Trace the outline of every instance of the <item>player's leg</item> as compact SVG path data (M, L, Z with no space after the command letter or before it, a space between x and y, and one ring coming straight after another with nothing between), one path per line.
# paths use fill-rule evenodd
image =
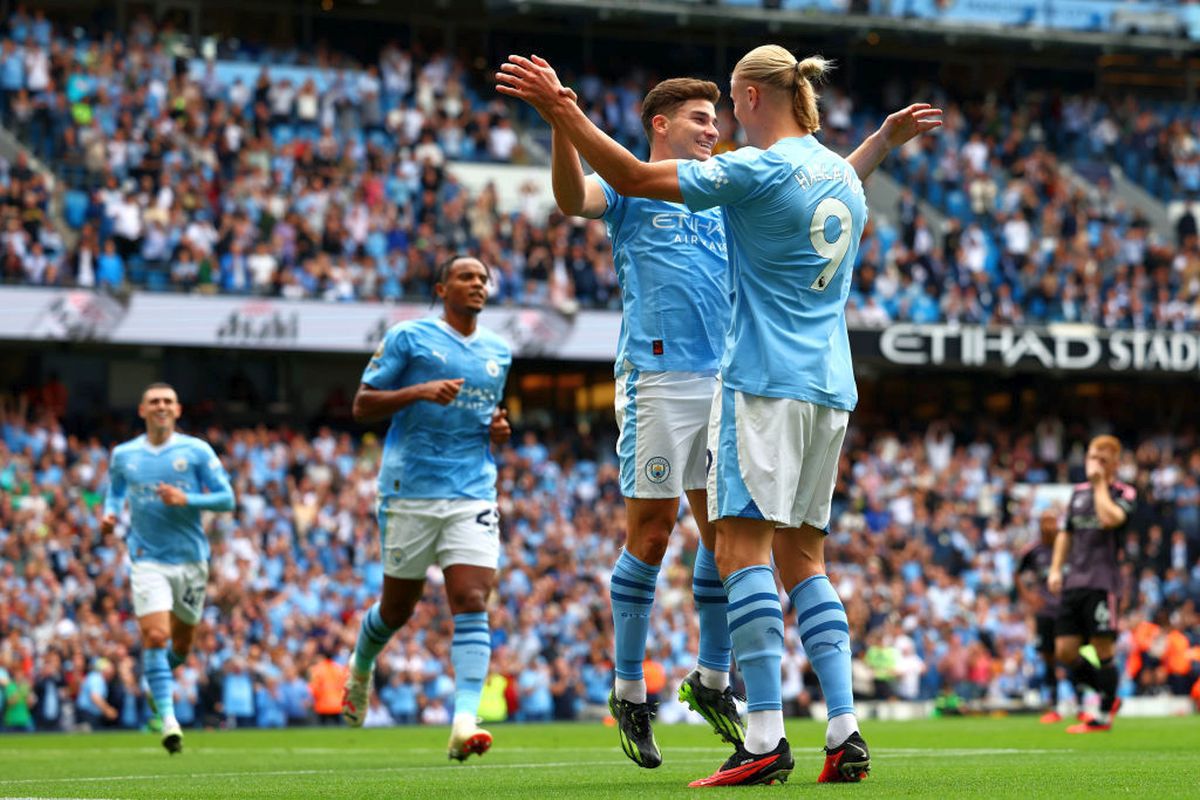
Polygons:
M643 672L651 612L660 566L675 524L692 442L703 435L711 389L702 389L698 404L693 397L692 382L670 373L643 374L633 369L617 379L616 413L619 431L617 450L627 521L626 541L610 576L610 595L614 633L615 680L608 706L616 722L623 752L640 767L655 768L661 764L661 755L650 725L657 708L648 702Z
M375 660L396 632L407 622L423 593L425 572L435 557L435 543L442 523L428 501L394 500L382 502L378 515L382 536L382 551L384 575L380 600L371 606L363 616L354 651L351 657L343 697L342 716L347 725L358 728L363 724L369 704L370 686Z
M471 755L483 755L492 745L492 734L478 727L477 715L490 664L491 644L487 599L494 586L499 560L499 513L494 503L486 501L443 501L447 509L445 526L438 547L437 559L444 571L447 598L454 622L451 661L455 676L454 713L448 748L449 757L461 762Z
M1085 733L1110 730L1120 704L1117 694L1119 676L1114 662L1115 644L1116 601L1114 594L1102 591L1089 591L1083 608L1086 625L1085 636L1095 652L1100 665L1092 667L1093 685L1100 696L1100 715L1067 729L1069 733Z
M176 597L178 586L178 566L139 561L133 563L130 578L134 611L137 618L142 646L143 677L154 713L162 720L162 745L172 755L182 751L182 733L174 714L173 699L174 683L167 657L167 644L170 637L170 619L172 610L178 608L180 598ZM199 606L203 603L201 592Z
M700 533L700 538L693 576L693 591L699 623L698 667L684 679L679 691L679 699L704 717L716 733L732 745L744 741L744 729L729 683L729 675L732 647L727 619L728 601L715 561L715 528L708 520L706 490L693 488L686 493Z
M1044 679L1048 693L1048 710L1039 720L1045 724L1053 724L1061 721L1061 715L1059 711L1058 676L1057 671L1058 665L1055 649L1055 622L1053 618L1040 616L1035 618L1035 627L1037 639L1037 646L1043 662Z
M1080 593L1076 591L1064 591L1058 616L1055 623L1055 654L1057 661L1067 669L1068 676L1074 691L1080 721L1085 721L1084 706L1084 694L1086 686L1095 688L1096 679L1095 670L1089 661L1081 656L1080 651L1086 631Z

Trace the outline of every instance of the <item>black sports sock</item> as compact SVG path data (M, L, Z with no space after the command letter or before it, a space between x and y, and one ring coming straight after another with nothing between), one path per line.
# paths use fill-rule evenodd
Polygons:
M1101 696L1100 709L1105 715L1111 711L1115 701L1118 684L1118 674L1112 658L1101 660L1099 669L1095 670L1096 676L1096 682L1095 687Z
M1056 667L1052 663L1047 666L1045 678L1047 685L1049 696L1050 709L1056 709L1059 702L1059 683Z
M1070 678L1075 690L1077 703L1082 704L1083 696L1083 687L1090 687L1098 690L1098 676L1097 671L1091 663L1082 657L1078 657L1076 661L1069 667Z

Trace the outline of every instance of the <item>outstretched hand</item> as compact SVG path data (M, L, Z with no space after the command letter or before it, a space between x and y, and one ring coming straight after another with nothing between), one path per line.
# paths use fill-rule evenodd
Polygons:
M915 103L888 116L879 131L890 148L897 148L915 137L941 127L943 123L942 117L943 111L926 103Z
M510 54L508 61L500 66L500 72L496 73L497 91L503 94L523 100L533 106L544 119L551 121L553 104L562 96L575 101L575 93L570 89L563 86L552 66L543 58L534 54L529 58Z

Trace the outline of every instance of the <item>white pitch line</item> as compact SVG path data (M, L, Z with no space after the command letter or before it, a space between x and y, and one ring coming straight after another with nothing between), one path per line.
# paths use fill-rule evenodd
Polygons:
M286 777L291 776L343 774L349 773L431 772L451 769L452 765L364 768L351 770L337 769L325 769L184 773L57 778L0 780L0 786L9 786L51 783L96 783L186 778L191 779L234 778L266 776ZM903 749L887 749L874 753L875 757L956 757L1043 754L1068 754L1075 751L1068 749L1027 749L1005 748L955 749L929 749L907 748ZM625 765L628 761L623 760L582 762L576 761L503 764L475 764L470 768L478 770L520 769L553 769L584 766L604 767ZM675 764L708 764L711 759L689 759L684 761L674 760ZM676 751L707 752L716 748L671 748Z

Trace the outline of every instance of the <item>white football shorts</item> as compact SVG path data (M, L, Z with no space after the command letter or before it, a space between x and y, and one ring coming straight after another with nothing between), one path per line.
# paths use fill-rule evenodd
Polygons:
M152 613L168 611L186 624L195 626L201 619L204 606L209 569L207 562L193 562L181 564L169 564L153 561L140 560L132 562L130 582L135 616L142 617Z
M722 386L712 405L707 444L714 458L707 478L707 496L710 520L729 517L771 520L779 527L800 527L803 523L825 531L828 527L841 447L847 428L850 413L801 400L750 395Z
M678 498L686 491L705 488L707 432L708 420L717 381L716 377L699 373L675 372L646 372L630 369L616 379L615 409L619 432L617 447L622 493L624 497L655 499Z
M500 551L498 507L494 501L467 499L421 499L385 498L380 504L378 515L382 539L382 555L385 575L398 579L415 580L424 579L429 566L436 564L443 568L458 564L498 569Z

